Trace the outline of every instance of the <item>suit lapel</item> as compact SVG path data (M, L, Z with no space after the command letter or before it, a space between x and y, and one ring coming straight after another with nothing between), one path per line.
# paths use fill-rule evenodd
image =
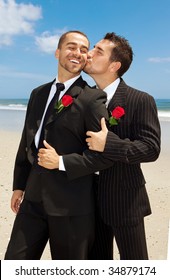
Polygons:
M54 80L53 81L47 84L41 89L40 94L37 95L36 106L37 110L36 108L36 120L37 128L38 128L41 122L42 117L44 112L47 101L47 99L48 99L52 84L53 84Z
M44 111L49 94L51 87L51 86L53 83L53 81L49 83L44 85L38 89L36 91L33 102L34 102L35 109L33 111L36 113L34 114L29 114L32 115L31 124L32 129L30 131L28 139L27 138L28 143L28 147L30 147L32 142L39 127Z
M83 77L79 77L71 86L65 93L64 95L69 95L73 97L73 99L77 98L77 97L80 93L81 92L83 87L86 87L84 86L88 84L81 78ZM62 115L64 111L68 109L68 107L64 107L66 108L63 108L61 112L59 112L58 114L57 109L54 108L54 109L51 115L47 121L46 124L47 125L55 120ZM73 101L74 103L74 100Z
M82 78L83 77L79 77L71 86L67 91L65 94L65 95L69 95L73 97L74 98L75 98L79 95L82 90L87 84Z

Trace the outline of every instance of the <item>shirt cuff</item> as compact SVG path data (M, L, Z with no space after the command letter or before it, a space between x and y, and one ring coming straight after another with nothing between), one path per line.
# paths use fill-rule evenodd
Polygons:
M64 164L63 157L61 156L59 156L59 170L62 171L66 171Z

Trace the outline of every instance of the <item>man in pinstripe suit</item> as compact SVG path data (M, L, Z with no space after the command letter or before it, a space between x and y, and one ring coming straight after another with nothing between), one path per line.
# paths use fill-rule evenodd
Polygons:
M101 171L97 181L97 202L99 209L100 215L98 219L96 234L96 241L92 258L97 259L112 259L113 237L115 237L120 255L120 259L130 260L148 259L148 255L146 241L144 225L144 217L151 214L151 210L149 201L145 186L145 180L140 165L141 163L154 161L158 158L160 151L160 126L157 114L157 110L155 102L152 96L146 93L128 86L121 77L129 68L133 58L133 52L127 40L113 33L107 33L103 40L97 43L94 48L89 54L91 58L86 65L85 70L95 81L98 87L104 90L107 94L107 104L109 112L112 112L117 106L122 107L125 113L120 119L117 125L109 126L109 132L102 119L102 129L99 133L87 132L87 140L90 150L102 152L105 157L113 160L113 166L105 170ZM62 156L69 179L74 179L79 176L82 176L92 171L96 171L94 166L90 165L89 155L86 150L82 156L74 154Z
M102 130L96 133L89 131L87 134L87 142L91 151L103 152L103 156L113 161L113 166L100 172L96 182L98 216L97 220L96 239L93 252L90 258L97 259L113 259L113 238L115 238L120 254L120 259L129 260L133 260L148 259L148 255L146 241L144 225L144 217L151 214L151 210L149 201L145 186L145 181L140 164L144 162L150 162L154 161L158 158L160 151L160 126L157 114L157 110L155 102L152 96L146 93L128 86L122 79L123 74L128 70L133 59L133 52L131 47L125 38L118 36L114 33L107 33L103 40L97 43L94 48L89 54L89 61L86 65L85 70L95 81L98 87L104 90L107 94L107 103L108 111L112 112L115 108L120 107L124 110L124 114L119 120L117 125L109 126L109 132L102 119ZM91 154L88 150L85 150L82 156L75 153L61 156L67 173L68 179L72 180L96 171L96 166L92 165Z

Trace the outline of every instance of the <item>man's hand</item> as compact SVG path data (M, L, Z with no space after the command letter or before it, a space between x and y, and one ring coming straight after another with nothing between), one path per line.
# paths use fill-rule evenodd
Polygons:
M38 156L38 164L43 167L49 169L54 169L59 168L59 156L53 147L51 146L44 140L43 143L45 147L46 148L43 148L39 149Z
M11 200L11 208L14 213L17 214L21 203L23 198L23 193L25 193L21 190L14 190Z
M90 150L98 151L99 152L103 152L104 150L105 145L107 136L108 130L106 126L105 120L103 117L101 120L101 130L99 132L95 132L89 131L85 134L90 137L86 138L86 141L88 145Z

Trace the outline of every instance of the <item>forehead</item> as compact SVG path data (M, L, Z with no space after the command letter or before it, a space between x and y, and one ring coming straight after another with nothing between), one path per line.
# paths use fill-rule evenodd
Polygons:
M115 46L114 43L108 40L104 39L102 39L102 40L98 42L95 46L96 48L100 49L104 52L110 53Z
M77 33L71 33L67 34L63 43L67 45L72 43L73 44L83 47L89 48L89 42L87 38L81 34Z

